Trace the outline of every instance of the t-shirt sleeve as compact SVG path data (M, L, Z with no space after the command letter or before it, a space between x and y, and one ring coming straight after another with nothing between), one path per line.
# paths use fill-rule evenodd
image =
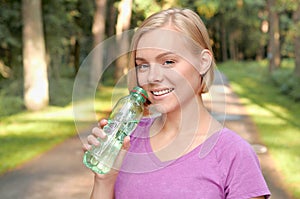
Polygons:
M219 157L220 165L223 175L223 180L225 192L226 199L244 199L261 196L265 196L265 198L269 198L270 194L269 190L262 174L260 166L259 161L254 151L250 145L243 139L236 135L233 134L228 137L226 142L220 150Z

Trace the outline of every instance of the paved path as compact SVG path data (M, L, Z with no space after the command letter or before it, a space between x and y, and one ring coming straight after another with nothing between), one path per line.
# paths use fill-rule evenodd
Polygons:
M12 171L0 176L0 199L82 199L89 198L89 194L91 190L93 181L93 174L82 165L82 153L80 138L74 137L59 145L53 149ZM218 74L214 85L212 88L212 94L205 97L207 106L212 110L215 117L222 121L224 120L224 111L226 111L226 120L225 125L237 132L254 146L261 143L256 129L238 98L232 91L228 85L228 83L224 77ZM271 199L292 199L282 190L281 177L275 168L271 157L266 153L258 154L261 163L263 172L273 195ZM223 105L226 101L226 106ZM259 147L259 150L264 148Z
M36 158L13 171L6 174L0 177L0 198L3 199L82 199L89 198L89 195L93 181L93 176L91 172L86 169L81 162L83 154L80 141L78 137L74 137L59 145L50 151Z

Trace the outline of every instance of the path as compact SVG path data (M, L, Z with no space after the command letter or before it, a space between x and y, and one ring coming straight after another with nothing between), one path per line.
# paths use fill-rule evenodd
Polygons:
M0 176L0 199L82 199L89 198L89 194L91 190L93 181L93 174L82 165L82 153L80 138L74 137L59 145L53 149L12 171ZM256 129L236 95L232 92L226 80L223 87L223 76L217 75L215 83L212 89L213 95L207 106L213 105L214 114L221 122L224 118L224 100L226 103L226 120L225 125L237 132L252 144L261 144ZM290 199L286 193L281 189L280 178L273 165L271 157L266 153L258 155L261 162L263 172L273 195L271 199ZM225 91L226 97L223 96Z
M83 166L82 161L83 151L82 153L81 143L78 137L74 137L59 145L50 151L36 158L13 171L6 174L0 177L0 198L3 199L75 199L82 199L89 198L89 195L93 181L93 175Z

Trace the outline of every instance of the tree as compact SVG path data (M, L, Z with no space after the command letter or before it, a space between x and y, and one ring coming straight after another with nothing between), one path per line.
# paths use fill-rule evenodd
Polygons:
M219 0L199 0L194 2L195 8L207 26L210 36L213 40L213 46L216 57L219 60L225 61L228 59L232 59L236 60L241 59L255 59L257 56L258 48L266 44L265 38L260 28L260 24L264 18L262 17L265 7L265 2L260 0L229 0L225 1ZM252 34L246 34L250 32Z
M267 4L269 15L269 39L268 48L269 68L269 72L271 72L275 70L280 67L281 60L280 51L280 38L279 19L279 15L277 11L276 10L276 0L268 0Z
M43 14L44 28L46 47L48 71L49 80L50 84L50 94L51 92L52 84L51 80L53 76L56 80L60 81L62 68L67 66L74 67L75 75L79 67L79 56L81 44L79 39L84 40L85 33L91 33L91 12L88 8L92 9L94 7L93 2L88 1L84 2L76 0L69 1L65 0L57 0L53 1L42 1ZM83 46L86 48L92 46L84 44Z
M116 26L116 35L117 43L121 49L119 49L121 53L122 52L128 52L130 44L129 38L130 39L128 34L122 34L122 32L128 30L130 27L131 16L132 4L132 0L122 0L119 4L118 9L119 13ZM126 72L126 71L128 63L128 56L127 58L128 53L125 54L120 56L116 62L115 79L117 82Z
M90 72L90 80L89 84L93 87L94 84L99 81L99 78L102 72L103 68L103 49L101 45L97 45L104 40L105 36L105 30L106 10L106 0L95 0L96 5L96 9L94 15L93 23L92 27L93 39L93 45L94 49L92 67L91 65Z
M294 72L295 76L300 77L300 35L299 31L300 25L300 5L298 4L297 3L297 8L293 13L293 18L295 30L294 43L295 62L295 67Z
M23 43L23 56L24 78L24 101L25 105L28 110L39 110L43 108L48 105L49 101L49 95L47 71L47 66L45 56L45 42L43 32L42 11L41 4L41 0L22 0L22 7L23 29L22 33Z
M21 10L21 2L13 0L9 1L5 1L1 0L0 3L0 63L0 80L3 78L1 77L13 79L16 78L21 79L22 74L23 76L21 65L22 67L22 60L19 59L20 54L22 54L22 22L21 18L22 18L20 10ZM11 71L8 73L6 72Z

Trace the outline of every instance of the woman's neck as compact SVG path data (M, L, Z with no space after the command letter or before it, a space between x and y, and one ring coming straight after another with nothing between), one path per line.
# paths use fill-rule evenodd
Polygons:
M161 132L164 132L177 134L183 131L185 132L190 131L194 133L197 132L201 132L201 131L207 124L209 122L210 116L209 112L206 109L202 101L201 97L195 97L181 106L180 108L166 114L163 114L159 120L159 124L161 127Z
M155 120L151 128L150 135L150 142L153 150L161 160L167 160L174 159L190 151L201 144L205 139L218 130L219 130L221 125L211 116L204 106L200 97L189 104L185 104L184 108L176 112L174 111L167 114L163 114Z

